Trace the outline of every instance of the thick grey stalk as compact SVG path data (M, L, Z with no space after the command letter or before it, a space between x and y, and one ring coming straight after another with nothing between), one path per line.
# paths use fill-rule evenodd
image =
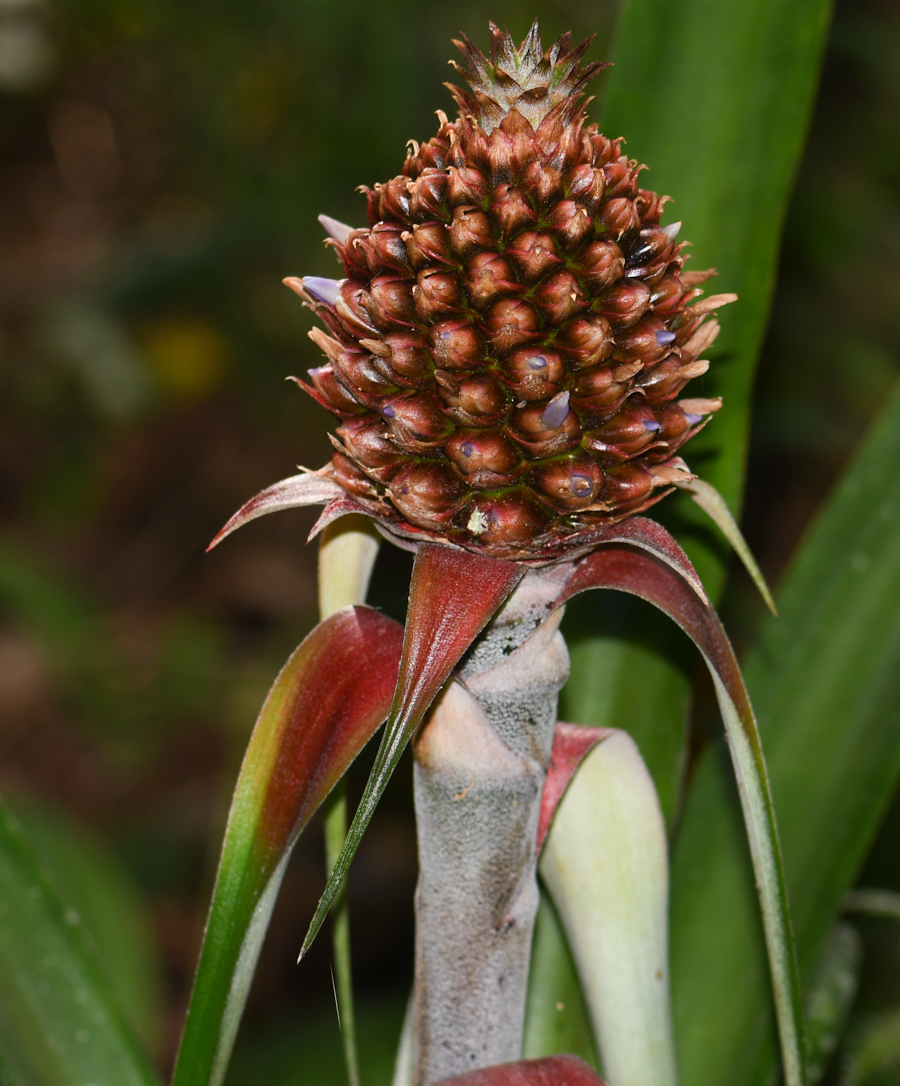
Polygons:
M557 696L569 673L568 653L558 626L562 611L550 616L550 607L568 570L559 567L529 574L466 657L458 681L449 684L415 744L415 798L419 847L419 880L416 898L416 949L413 1083L423 1086L475 1069L521 1058L530 949L538 900L535 845L541 797L557 716Z

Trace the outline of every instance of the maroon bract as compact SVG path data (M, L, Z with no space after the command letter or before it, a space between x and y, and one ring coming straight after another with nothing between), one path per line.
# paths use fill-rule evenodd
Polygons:
M612 733L611 729L593 727L562 722L557 722L552 751L542 794L540 816L537 838L537 852L541 851L558 806L575 773L583 760L596 745Z
M438 1086L605 1086L603 1079L583 1060L571 1055L562 1055L542 1059L526 1060L479 1070L445 1080Z
M524 575L524 570L515 564L484 556L476 556L451 548L423 542L418 549L411 582L408 615L394 701L379 751L342 851L305 938L301 954L307 951L341 886L359 842L412 733L457 664Z

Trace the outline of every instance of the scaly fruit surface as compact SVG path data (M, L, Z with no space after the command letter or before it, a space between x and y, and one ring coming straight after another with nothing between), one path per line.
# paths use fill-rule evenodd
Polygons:
M720 401L677 398L688 381L709 367L701 355L714 339L719 325L706 317L734 295L697 300L713 271L686 273L678 224L659 225L665 198L639 186L640 165L622 155L622 139L609 139L585 121L584 85L604 64L579 64L590 41L572 50L568 34L544 53L536 24L520 47L492 24L489 59L466 38L456 43L468 66L458 67L471 89L450 88L460 111L454 122L439 112L438 134L420 146L413 141L400 175L367 191L369 227L356 230L322 217L345 272L345 279L287 279L329 328L309 333L328 359L303 387L341 420L328 475L396 537L437 540L500 558L541 564L588 550L610 524L650 506L674 483L692 478L677 452Z

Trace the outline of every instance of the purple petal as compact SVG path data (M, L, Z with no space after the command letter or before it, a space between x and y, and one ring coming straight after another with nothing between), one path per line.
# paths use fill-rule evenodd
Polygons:
M658 432L661 428L661 424L655 419L645 419L642 423L644 429L649 432Z
M315 300L324 304L334 306L340 298L340 290L343 280L337 280L321 277L302 277L303 285L308 294Z
M569 392L565 391L559 394L551 400L540 417L541 425L550 430L558 429L562 425L569 413Z
M319 214L318 220L329 236L340 243L345 243L355 228L345 224L324 214Z
M666 330L661 330L656 332L656 337L657 343L661 346L670 344L676 340L676 333Z

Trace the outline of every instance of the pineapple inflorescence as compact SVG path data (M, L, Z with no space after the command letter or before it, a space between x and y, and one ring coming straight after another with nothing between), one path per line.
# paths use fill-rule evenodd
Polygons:
M672 484L692 478L677 452L720 401L676 398L690 379L707 371L702 354L719 331L710 314L733 295L697 300L713 271L686 273L677 224L659 225L665 198L639 187L640 165L622 155L622 139L609 139L584 120L584 85L604 64L579 64L590 41L572 50L568 34L544 53L536 24L520 47L492 24L489 59L466 38L456 43L469 67L456 66L471 88L450 87L460 111L454 122L439 111L440 130L425 144L412 143L400 175L367 191L369 228L355 230L322 216L345 271L345 279L288 279L330 330L309 333L328 358L304 387L341 420L329 474L358 504L397 537L438 540L504 559L543 563L579 553L615 521L649 507Z

